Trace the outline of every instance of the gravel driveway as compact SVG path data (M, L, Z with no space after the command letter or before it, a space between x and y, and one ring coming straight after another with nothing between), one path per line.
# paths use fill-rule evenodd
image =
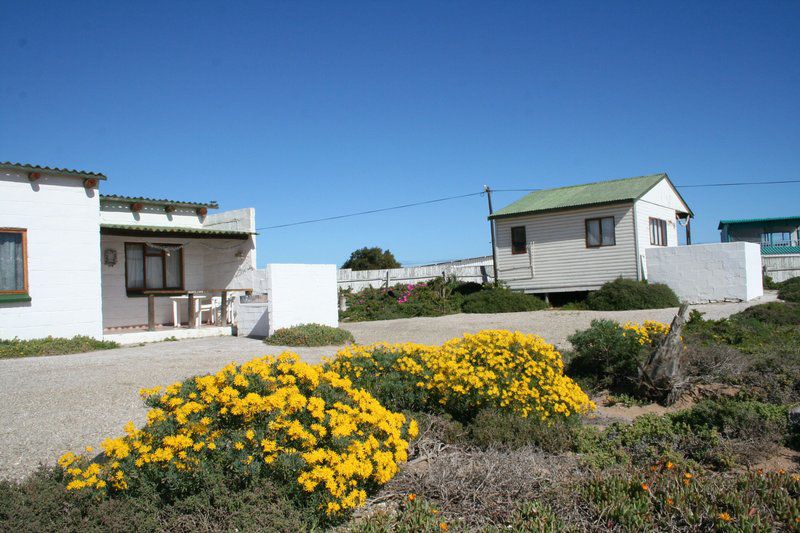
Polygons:
M97 448L104 437L121 435L121 428L129 420L142 424L145 412L138 395L139 388L170 383L193 375L214 371L230 361L243 362L256 356L280 352L288 348L268 346L257 340L232 337L219 337L160 343L75 355L0 360L0 434L3 444L0 448L0 477L20 478L42 464L53 464L59 455L68 450L79 451L88 444ZM360 343L409 341L436 344L465 333L488 329L509 329L539 334L552 343L563 346L568 336L579 329L585 329L595 318L610 318L621 322L653 319L668 322L674 315L675 309L645 311L605 312L575 311L545 311L488 315L453 315L441 317L343 324ZM773 293L755 302L714 304L699 306L708 318L725 317L753 304L774 299ZM295 348L307 362L318 362L323 355L334 354L335 348Z

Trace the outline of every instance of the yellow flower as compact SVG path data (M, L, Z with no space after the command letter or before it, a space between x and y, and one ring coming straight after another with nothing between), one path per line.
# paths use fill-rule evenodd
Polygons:
M732 521L732 517L726 512L723 512L718 514L718 518L724 522L728 522Z

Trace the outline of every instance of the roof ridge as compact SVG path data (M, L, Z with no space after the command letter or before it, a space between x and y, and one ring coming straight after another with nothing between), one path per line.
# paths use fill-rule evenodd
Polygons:
M0 164L0 168L16 168L20 170L31 170L76 175L85 176L89 176L102 179L106 179L105 174L98 172L75 169L71 169L64 167L53 167L42 165L37 165L33 164L7 161L2 161Z
M658 173L622 178L617 178L606 180L600 180L592 182L569 185L537 190L539 191L532 191L531 194L538 192L542 192L554 190L558 190L579 187L603 184L613 183L651 177L661 176L668 177L667 172Z

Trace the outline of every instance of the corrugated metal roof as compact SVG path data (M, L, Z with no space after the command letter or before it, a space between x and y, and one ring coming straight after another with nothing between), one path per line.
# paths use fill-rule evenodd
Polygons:
M796 254L800 254L800 246L782 246L762 245L761 250L761 255L775 255Z
M142 197L137 197L117 195L101 194L100 197L101 201L114 202L122 202L141 203L153 205L171 205L181 207L204 207L216 209L219 207L216 201L204 202L197 202L183 201Z
M211 236L221 238L245 238L256 234L248 231L198 228L182 227L153 226L116 224L100 224L101 234L118 235L157 234L193 235L202 236Z
M800 222L800 215L795 216L775 217L758 218L738 219L721 220L717 228L721 230L723 225L744 224L758 223L775 222L779 222L783 221L790 222Z
M666 173L605 181L544 190L532 192L515 202L494 213L490 218L499 218L507 216L537 212L636 200L645 194L663 179L669 179Z
M36 165L23 163L7 162L0 162L0 169L15 170L26 172L35 172L52 173L62 175L87 178L93 178L103 180L107 179L104 174L95 172L71 169Z

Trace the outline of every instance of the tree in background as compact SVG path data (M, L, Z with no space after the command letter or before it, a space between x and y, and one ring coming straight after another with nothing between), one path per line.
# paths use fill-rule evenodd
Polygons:
M351 253L350 257L342 266L342 268L356 270L386 269L393 268L401 268L400 264L395 258L391 251L383 249L379 247L364 247Z

